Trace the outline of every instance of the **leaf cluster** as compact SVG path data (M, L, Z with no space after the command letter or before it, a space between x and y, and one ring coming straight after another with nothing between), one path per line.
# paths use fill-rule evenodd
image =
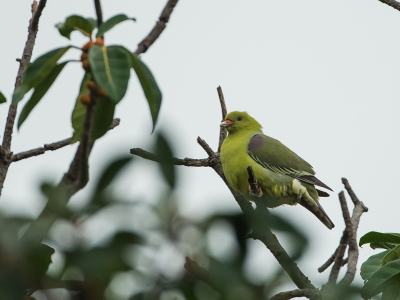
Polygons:
M365 283L361 294L364 299L368 299L375 295L382 293L382 300L396 300L400 299L400 234L396 233L391 233L369 232L360 239L359 245L370 244L370 247L374 249L380 248L386 250L370 257L361 265L361 277L364 279Z

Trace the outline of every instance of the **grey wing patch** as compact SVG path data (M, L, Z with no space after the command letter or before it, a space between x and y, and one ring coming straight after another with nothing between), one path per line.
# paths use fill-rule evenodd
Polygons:
M249 151L248 153L251 158L263 167L270 170L271 171L280 174L287 175L294 178L301 180L303 176L313 177L313 174L309 173L310 172L296 170L292 168L286 167L274 166L266 163L259 159L259 158Z
M330 190L333 191L332 189L322 182L312 174L308 172L296 170L292 168L286 167L275 166L268 164L264 162L252 153L253 152L248 151L249 156L255 161L263 167L269 170L278 174L281 174L286 175L304 182L314 185L320 186Z

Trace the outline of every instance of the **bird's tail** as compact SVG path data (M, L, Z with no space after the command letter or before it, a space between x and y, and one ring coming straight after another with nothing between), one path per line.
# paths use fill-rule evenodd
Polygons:
M319 201L315 201L315 204L316 202L317 206L311 204L303 200L298 203L300 204L307 209L312 213L329 229L331 229L335 227L335 226L326 213L322 207L319 203Z

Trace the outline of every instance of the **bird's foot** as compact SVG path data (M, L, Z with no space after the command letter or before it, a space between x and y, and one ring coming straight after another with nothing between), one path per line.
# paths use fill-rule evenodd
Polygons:
M252 196L257 197L261 197L263 195L263 191L262 191L261 187L258 187L258 190L254 191L251 186L250 184L248 187L249 195Z

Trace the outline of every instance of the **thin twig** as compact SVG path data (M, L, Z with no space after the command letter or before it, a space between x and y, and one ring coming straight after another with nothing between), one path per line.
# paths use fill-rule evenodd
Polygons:
M400 11L400 2L398 2L394 0L377 0L379 1L390 6L395 9Z
M24 159L43 154L47 151L54 151L64 147L70 145L72 138L68 138L57 142L49 143L51 144L46 144L42 147L37 148L26 151L13 155L13 162L19 161ZM110 125L110 130L115 128L115 127L119 125L120 121L121 120L117 118L112 121L111 127Z
M362 205L365 212L368 212L368 208L364 206L362 202L360 201L351 187L347 179L346 178L342 178L342 183L344 184L345 188L350 196L354 204L355 205L360 204Z
M37 33L39 20L43 10L46 4L47 0L41 0L38 5L35 0L32 5L32 17L29 22L28 35L20 62L15 84L14 91L21 85L23 77L24 77L28 66L31 59ZM9 166L12 161L12 154L10 150L14 124L17 112L17 105L13 104L10 104L7 118L0 153L0 196L2 191L2 190Z
M214 282L210 277L207 270L199 266L197 262L193 260L188 257L186 257L186 261L184 265L184 267L188 273L195 277L196 278L206 283L211 286L214 290L222 294L224 294L223 290L223 286L219 284Z
M97 19L97 25L100 26L103 22L102 8L101 5L100 0L94 0L95 8Z
M168 22L171 14L178 1L179 0L169 0L163 10L160 16L158 21L154 27L151 31L139 44L137 49L134 53L137 55L139 55L146 52L150 46L154 43L161 34L166 27L166 25Z
M217 90L219 98L221 108L222 116L222 121L224 120L227 114L226 102L225 101L221 86L218 86ZM226 129L224 127L220 127L220 131L218 149L218 151L219 153L223 142L227 135L226 133Z
M293 290L279 293L270 298L269 300L288 300L293 298L302 297L310 298L320 293L321 292L317 289L295 289L297 290Z
M179 165L193 167L209 167L210 165L210 161L212 161L208 158L204 159L197 159L187 158L181 159L173 157L173 164L175 165ZM162 162L162 158L158 155L144 150L140 148L133 148L129 150L131 154L141 157L145 159L161 163Z
M198 144L204 149L209 156L210 157L216 156L217 155L211 148L206 141L202 139L199 136L197 139Z
M318 268L318 272L321 273L325 271L335 260L335 258L339 249L339 246L332 255L322 266Z

